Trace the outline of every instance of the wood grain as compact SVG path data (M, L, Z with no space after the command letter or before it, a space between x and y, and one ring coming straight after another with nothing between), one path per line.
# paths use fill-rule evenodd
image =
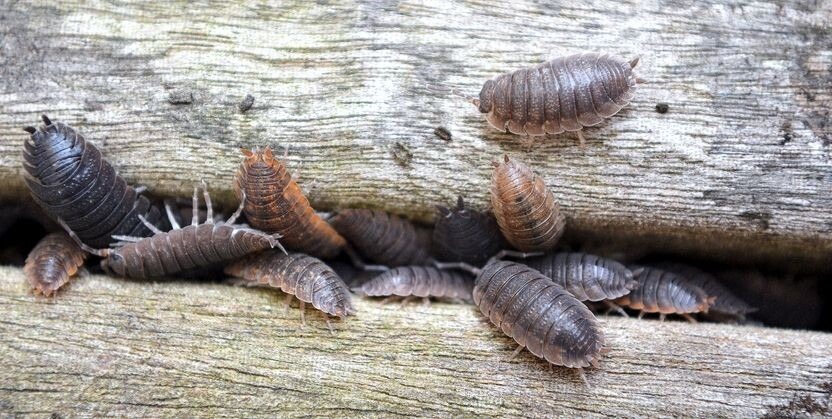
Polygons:
M46 415L56 412L64 416L304 416L308 415L529 416L648 416L753 417L790 402L795 397L824 398L823 383L832 382L832 334L709 324L600 317L612 351L603 357L601 370L587 370L588 388L573 371L557 367L551 372L546 363L526 353L508 362L515 345L482 317L474 306L435 303L427 307L417 303L403 307L357 298L358 316L334 323L335 334L331 336L318 312L307 311L307 326L301 329L297 306L285 313L280 291L195 282L142 283L97 276L80 277L55 299L36 298L27 293L21 269L0 266L0 352L0 415Z
M163 196L187 196L193 183L204 177L213 187L221 204L232 205L231 180L243 146L290 146L289 168L300 171L300 181L317 209L372 206L429 221L435 204L450 204L460 192L475 207L486 208L491 161L506 153L521 157L542 173L569 217L569 236L738 263L765 263L785 269L829 270L832 253L832 137L828 121L832 94L832 4L821 1L766 2L593 0L578 3L446 1L350 1L327 5L299 1L252 5L201 2L188 5L139 2L6 2L0 3L0 59L0 200L20 200L24 194L20 163L21 127L37 123L40 112L72 124L96 144L127 179ZM650 82L641 87L630 107L586 134L588 145L582 150L570 135L550 137L527 152L516 137L496 133L461 95L475 96L485 80L500 73L585 49L642 57L637 71ZM454 133L449 144L432 133L439 124ZM257 98L246 114L236 108L248 93ZM659 101L670 105L665 115L653 110ZM394 159L404 150L413 157Z

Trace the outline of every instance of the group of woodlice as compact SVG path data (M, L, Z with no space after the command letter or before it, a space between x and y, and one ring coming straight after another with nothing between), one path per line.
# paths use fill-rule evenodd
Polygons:
M458 302L472 302L496 326L523 348L555 365L577 368L597 366L605 347L605 335L591 308L626 314L625 307L645 313L678 314L694 322L694 314L717 313L739 319L754 310L708 274L676 263L657 266L625 266L617 261L585 253L555 251L567 221L548 186L528 165L506 155L495 162L491 182L491 210L485 213L466 206L461 195L453 207L438 206L437 220L432 230L392 214L370 209L343 209L330 214L316 213L287 169L270 148L242 150L242 161L232 184L240 206L227 220L214 214L207 185L201 183L204 211L199 203L199 188L195 186L190 209L180 201L165 200L160 207L141 195L143 188L130 187L96 149L71 127L43 116L43 126L24 128L31 136L24 142L24 178L35 201L67 232L47 235L29 254L24 270L34 293L52 296L83 266L87 254L98 255L103 271L120 277L141 278L197 274L205 270L221 269L237 283L277 288L300 301L302 318L306 302L327 315L343 317L355 314L351 292L370 297L441 298ZM487 82L475 103L493 127L525 135L578 131L618 112L632 97L638 80L632 71L639 59L628 61L600 54L584 54L557 59L536 67L505 74ZM344 253L358 268L382 273L350 288L326 262Z

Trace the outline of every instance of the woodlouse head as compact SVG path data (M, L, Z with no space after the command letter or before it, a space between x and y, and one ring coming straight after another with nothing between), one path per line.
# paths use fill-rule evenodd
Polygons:
M493 102L492 100L493 94L496 84L493 79L485 82L483 86L479 95L479 100L474 102L478 107L479 112L484 113L490 112L493 106Z
M105 272L114 274L120 276L124 276L126 271L125 260L118 252L111 252L108 257L101 260L101 267Z

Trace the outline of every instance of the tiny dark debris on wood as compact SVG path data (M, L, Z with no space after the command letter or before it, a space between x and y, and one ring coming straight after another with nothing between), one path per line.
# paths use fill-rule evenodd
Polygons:
M663 114L667 113L669 109L669 105L667 103L661 102L662 103L657 103L655 107L657 113Z
M781 129L783 133L782 140L778 144L782 146L792 141L793 137L792 126L791 121L787 120L781 125Z
M238 106L239 110L241 113L245 113L247 111L252 108L255 99L253 95L249 94L248 93Z
M434 133L436 136L445 141L449 142L452 140L452 136L451 132L447 129L441 126L439 126L435 128Z
M183 89L175 90L170 93L168 97L168 102L173 105L191 104L193 101L193 93L189 90Z
M400 166L405 167L409 167L412 159L413 155L412 151L405 145L399 142L396 142L391 150L391 154L393 158Z
M826 394L818 398L813 397L812 395L806 394L800 396L796 395L785 405L771 406L769 410L761 417L766 418L799 417L826 417L832 414L832 382L825 382L819 386Z
M772 218L771 214L767 212L745 211L737 215L741 218L753 222L757 222L762 230L767 230L769 227L769 222Z

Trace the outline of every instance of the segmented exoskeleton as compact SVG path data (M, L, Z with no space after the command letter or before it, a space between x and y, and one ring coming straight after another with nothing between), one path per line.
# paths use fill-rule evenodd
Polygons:
M687 281L701 288L710 297L715 297L713 304L709 307L709 312L730 315L743 319L746 314L751 313L757 310L735 295L712 275L695 267L680 263L674 262L663 262L654 265L654 267L675 273L687 279Z
M242 150L245 157L235 177L234 188L238 199L242 199L241 191L246 190L244 212L247 219L253 227L268 233L281 233L283 245L290 249L300 251L321 258L332 258L338 255L346 243L345 239L315 213L302 191L283 164L274 157L271 148L267 147L262 150Z
M531 257L522 261L522 263L540 272L544 275L563 287L580 301L592 301L613 300L628 294L640 284L633 279L634 274L623 265L613 260L585 253L571 252L562 252Z
M229 261L251 253L277 246L286 253L278 240L279 234L269 234L241 225L233 224L243 210L244 200L234 214L225 223L214 223L212 206L207 187L203 187L207 213L207 218L204 224L198 224L198 191L195 186L192 224L182 228L172 216L169 220L173 227L171 231L163 232L154 227L141 216L138 217L156 234L147 238L141 238L126 236L113 236L119 241L115 249L94 249L80 243L84 250L105 258L101 266L119 276L135 278L144 278L168 275ZM78 238L63 224L73 238Z
M454 271L439 269L432 266L402 266L384 272L352 290L360 294L373 297L387 296L448 298L472 301L473 279Z
M486 118L490 125L503 132L533 136L575 131L583 146L584 140L581 130L585 127L596 125L620 111L633 98L637 83L644 82L632 71L640 59L636 58L628 62L620 57L597 53L583 53L553 59L537 66L525 68L497 76L484 84L479 95L479 100L473 100L479 111L486 114Z
M415 226L405 219L382 211L365 209L349 209L340 211L330 219L330 224L357 249L361 256L378 263L393 267L399 266L427 264L430 260L430 235L426 231Z
M678 275L657 268L636 266L631 268L635 271L641 269L633 278L639 282L639 286L628 294L616 300L617 304L640 311L639 318L645 313L660 313L660 317L663 321L667 314L679 314L692 322L696 322L688 313L707 313L716 297L710 297L698 286Z
M441 206L437 206L439 213L433 232L432 242L434 255L438 260L450 262L464 262L474 265L480 265L502 248L503 238L495 220L492 216L485 214L473 209L465 208L462 196L459 196L456 208L451 209Z
M25 276L34 293L49 296L53 295L75 275L84 262L86 254L73 239L63 232L48 234L30 251L23 268Z
M113 235L148 236L152 232L138 217L143 217L154 225L161 214L140 192L127 184L101 155L98 149L70 127L59 122L53 123L43 114L44 127L25 127L31 136L24 144L24 179L35 201L54 219L60 219L86 244L92 247L106 247L110 245Z
M504 237L516 249L526 252L547 252L553 249L562 235L565 227L565 218L551 191L547 188L542 178L537 175L526 165L516 160L512 160L506 155L503 163L497 163L492 175L491 186L491 201L495 217Z

